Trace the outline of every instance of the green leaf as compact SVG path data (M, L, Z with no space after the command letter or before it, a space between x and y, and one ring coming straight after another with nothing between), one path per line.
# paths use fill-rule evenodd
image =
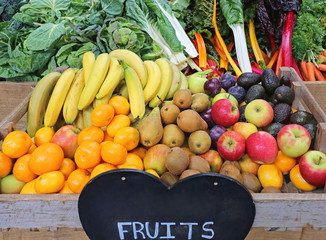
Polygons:
M226 19L229 26L236 24L242 24L244 23L243 12L243 8L241 0L220 0L220 6L224 16Z
M71 1L69 0L30 0L30 3L31 7L38 9L41 8L48 8L54 11L63 10L63 11L68 9L70 6Z
M122 14L124 7L123 3L124 5L125 0L102 0L101 3L102 10L107 14L107 17L112 17L119 16Z
M56 42L64 34L66 30L63 25L64 24L57 24L49 23L41 26L35 30L28 36L26 40L26 44L27 48L33 51L44 50L46 50L52 47Z

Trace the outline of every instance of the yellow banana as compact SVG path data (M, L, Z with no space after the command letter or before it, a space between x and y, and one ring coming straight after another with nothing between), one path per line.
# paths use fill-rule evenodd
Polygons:
M121 60L124 60L126 64L135 70L141 82L142 87L144 87L146 85L147 81L147 71L142 60L138 55L131 51L126 49L117 49L110 52L110 57L114 57Z
M108 103L111 98L112 94L113 93L109 94L105 96L100 99L94 99L93 102L93 108L97 107L95 106L99 106L99 105Z
M80 96L83 90L85 85L84 70L80 69L76 74L73 82L70 88L63 106L63 117L66 123L68 124L72 124L75 120L77 116L79 111L77 107Z
M148 74L147 82L143 91L145 100L146 103L153 99L159 90L160 86L161 78L161 71L159 67L154 61L150 60L147 60L143 62L145 66Z
M91 51L87 51L83 56L82 61L83 69L84 73L85 83L88 82L88 79L90 75L92 68L93 65L95 61L95 54Z
M99 90L99 91L96 96L97 99L100 99L107 95L111 94L111 96L113 92L119 83L124 77L124 72L122 67L119 63L116 57L110 57L111 59L110 66L108 72L108 73Z
M123 60L121 63L124 70L125 79L128 90L129 99L130 107L130 111L134 119L140 119L144 116L145 112L145 102L144 98L143 89L139 78L135 70L129 66Z
M82 110L83 118L83 127L86 128L92 126L91 118L91 114L94 108L93 107L91 103L90 105L86 107L86 108Z
M27 125L26 123L27 133L33 138L36 132L36 131L42 127L45 111L55 85L62 74L58 72L51 72L42 78L36 85L32 93L29 103L28 111L27 116Z
M149 102L149 106L152 108L156 107L164 101L167 95L172 83L172 71L171 67L169 63L166 59L162 58L160 58L155 61L155 63L160 67L161 73L161 81L160 88L158 92L154 98Z
M78 111L78 114L73 124L75 126L81 130L84 129L83 120L83 111Z
M81 94L78 105L78 109L81 110L90 105L95 98L95 97L105 78L109 68L110 63L110 59L109 54L105 53L101 53L96 59L93 65L91 73L89 77L87 86L84 88Z
M188 80L185 74L181 72L181 82L180 89L188 89Z
M120 88L119 91L118 95L122 96L129 100L128 88L125 82Z
M54 88L52 93L48 104L47 107L44 118L44 126L48 126L50 127L54 126L58 118L61 111L70 87L74 79L75 75L75 73L73 69L69 68L68 69L64 71L58 80Z
M171 86L166 96L166 99L172 99L175 92L180 89L181 83L181 72L177 66L178 65L172 64L174 63L169 62L170 65L172 70L172 81Z

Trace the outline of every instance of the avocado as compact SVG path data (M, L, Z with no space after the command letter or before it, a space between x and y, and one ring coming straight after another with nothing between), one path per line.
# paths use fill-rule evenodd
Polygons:
M272 107L273 109L275 105L275 104L269 101L267 101Z
M308 112L303 110L299 110L291 114L290 121L290 123L294 124L298 124L303 126L304 125L310 123L317 124L317 122L313 115L312 114Z
M246 105L242 105L242 106L238 108L239 112L239 114L240 116L238 121L241 122L246 122L245 113L245 109L247 105L245 104Z
M275 94L273 94L269 97L268 101L273 103L275 106L278 102L279 103L277 98Z
M276 139L277 137L278 132L282 129L281 128L285 126L286 125L278 122L273 122L271 123L267 126L264 128L262 129L265 131L269 133Z
M290 87L292 86L292 83L289 77L286 76L282 76L280 80L280 84L283 85Z
M276 97L279 102L286 103L290 105L292 105L293 100L294 102L295 95L294 90L290 87L284 85L277 87L274 93Z
M250 72L245 72L240 75L237 80L237 85L242 87L246 89L248 89L253 85L257 84L261 82L261 76L259 74Z
M272 69L268 68L266 68L263 72L261 78L262 85L265 89L268 94L273 94L276 88L280 86L280 81Z
M302 126L305 127L309 133L311 137L311 146L314 146L315 138L317 130L317 125L312 123L309 123Z
M274 111L274 115L273 122L278 122L284 124L288 124L290 121L290 119L292 112L291 106L285 103L279 103L275 105L273 109Z
M256 99L263 99L265 96L265 90L263 86L259 84L254 84L256 85L251 86L248 90L245 97L245 101L248 103Z

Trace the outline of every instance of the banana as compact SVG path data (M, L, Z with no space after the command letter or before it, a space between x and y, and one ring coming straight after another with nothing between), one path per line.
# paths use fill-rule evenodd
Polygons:
M126 84L123 84L120 88L118 95L119 93L119 95L124 97L129 100L128 88Z
M64 71L58 80L54 88L52 93L48 104L47 107L44 118L44 126L46 126L50 127L54 126L59 116L61 111L67 95L70 87L73 81L75 76L75 72L73 69L69 68L68 69Z
M166 59L162 58L160 58L156 60L155 63L157 63L160 68L161 72L161 81L160 88L158 92L154 98L149 102L149 106L152 108L156 107L164 101L167 95L172 83L172 71L171 67L169 63Z
M86 108L82 110L83 118L83 127L86 128L92 126L91 118L91 114L94 108L93 107L91 103L90 105L86 107Z
M95 97L105 78L109 68L110 62L110 58L108 53L101 53L96 59L93 65L91 73L89 77L87 86L84 88L81 94L78 105L78 109L81 110L90 105L95 98Z
M94 99L93 102L93 108L94 108L102 104L104 104L108 103L111 98L112 94L112 93L105 96L100 99Z
M160 86L161 78L161 71L159 67L154 61L150 60L147 60L143 62L145 66L148 74L147 82L143 91L144 93L145 103L149 102L152 98L153 99L159 90Z
M170 62L168 63L170 64L172 71L172 81L171 86L167 94L166 99L172 99L175 92L180 88L181 84L181 72L176 65Z
M145 103L142 85L136 71L132 68L127 65L128 64L123 61L121 63L124 70L125 79L128 90L129 99L130 107L130 111L132 115L135 119L140 119L144 116L145 112Z
M57 72L51 72L42 78L36 85L32 93L29 103L28 111L27 116L27 125L26 123L27 133L33 138L36 132L36 131L42 127L45 111L50 98L54 87L61 75L61 73Z
M73 82L70 88L63 106L63 117L66 123L68 124L72 124L75 120L77 116L79 111L77 108L78 102L85 85L84 70L80 69L76 74Z
M84 129L83 120L83 111L78 111L78 114L73 124L75 126L81 130Z
M85 83L88 82L89 77L92 69L92 67L95 61L95 54L91 51L87 51L83 56L82 61L83 69L84 73Z
M111 96L113 92L119 83L124 77L124 72L122 67L118 61L117 58L113 57L111 57L109 70L107 75L100 88L99 91L96 96L97 99L100 99L107 95L111 94Z
M109 54L110 57L114 57L118 59L119 60L124 60L126 64L135 70L141 82L143 89L147 82L147 71L145 66L142 60L138 55L131 51L126 49L118 49L111 51Z
M188 89L188 80L185 74L181 72L181 82L180 89Z

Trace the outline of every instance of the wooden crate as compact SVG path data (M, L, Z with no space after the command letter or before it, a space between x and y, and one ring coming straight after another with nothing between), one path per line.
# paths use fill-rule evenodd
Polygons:
M36 195L0 194L0 227L4 232L8 229L20 229L25 232L28 229L44 229L48 230L69 229L79 235L82 228L78 215L77 203L79 194L40 194ZM306 228L318 230L326 229L326 215L323 214L326 204L326 194L322 193L296 193L266 194L257 193L252 194L256 208L256 216L253 225L253 229L246 239L258 239L256 234L262 229L268 229L268 232L279 230L283 231L288 229L293 230L299 235L303 232L302 228ZM293 106L298 109L304 109L313 113L318 121L318 130L315 148L326 153L325 127L326 123L325 111L322 109L323 104L319 105L319 98L314 98L315 91L320 91L321 87L308 86L313 84L303 83L292 69L285 68L281 68L280 74L289 76L293 81L296 94L296 99ZM18 119L17 115L22 115L28 104L21 101L28 99L29 87L24 86L23 97L20 97L20 101L16 102L15 114L4 113L7 115L5 123L2 119L2 126L8 122L17 123ZM7 84L0 85L0 92L6 91ZM16 93L10 93L6 98L17 98ZM270 233L266 239L284 239L279 237L272 238ZM8 105L14 103L8 100ZM0 112L4 112L0 107ZM322 239L320 238L310 238L313 239ZM309 233L314 232L309 230ZM326 90L326 84L324 88Z

